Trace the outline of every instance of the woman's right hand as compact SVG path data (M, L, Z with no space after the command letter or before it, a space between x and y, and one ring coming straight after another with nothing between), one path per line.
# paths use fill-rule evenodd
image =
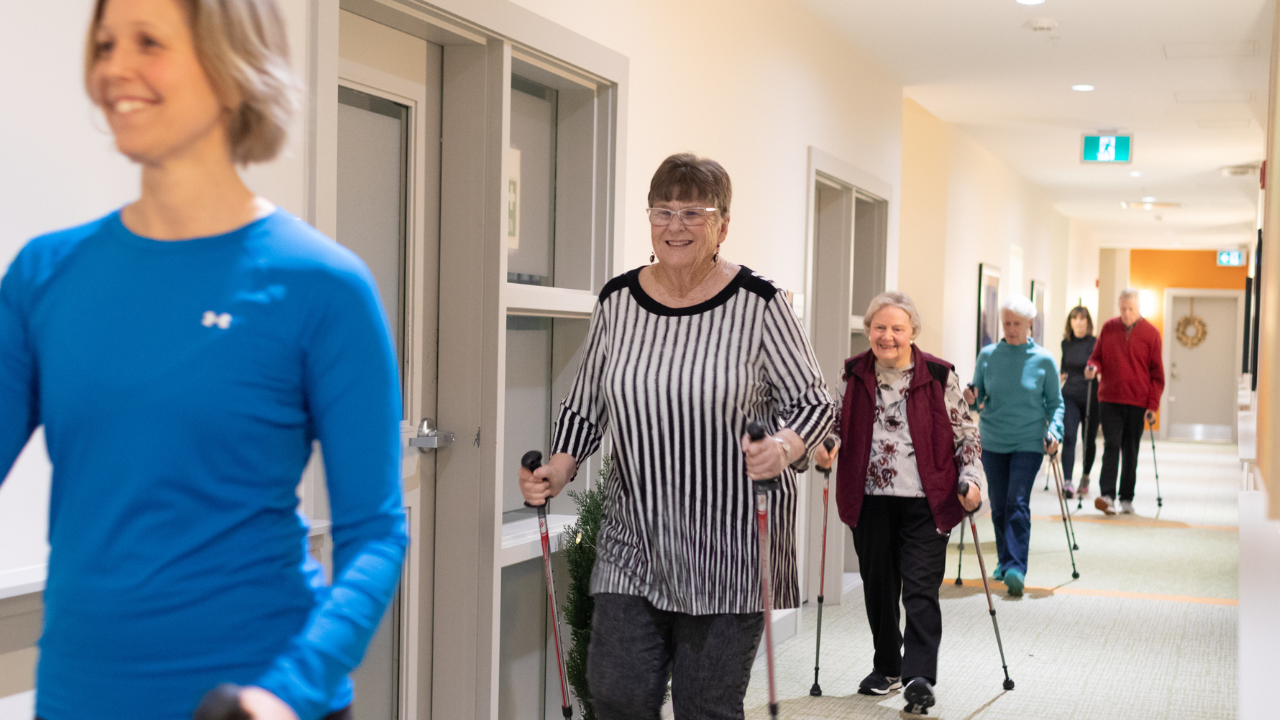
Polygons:
M560 494L564 487L576 474L577 466L573 457L566 453L559 453L552 456L549 462L532 472L521 465L519 472L520 489L525 500L529 505L538 506L544 504L547 500Z
M839 453L840 447L840 441L837 439L833 448L829 453L821 443L814 454L814 464L820 471L823 469L830 469Z
M1087 380L1092 380L1096 378L1099 374L1099 369L1092 365L1086 365L1084 372L1084 375Z
M976 395L972 386L964 388L963 395L966 404L971 406L975 404L976 400Z

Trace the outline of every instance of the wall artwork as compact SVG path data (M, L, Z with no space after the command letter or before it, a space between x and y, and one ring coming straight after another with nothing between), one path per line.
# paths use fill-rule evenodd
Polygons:
M1000 335L999 300L1000 272L999 268L989 264L979 263L978 315L977 324L977 353L984 347L999 341Z
M1036 309L1036 315L1032 325L1032 338L1037 345L1044 346L1044 323L1048 286L1046 282L1032 279L1031 284L1031 299Z

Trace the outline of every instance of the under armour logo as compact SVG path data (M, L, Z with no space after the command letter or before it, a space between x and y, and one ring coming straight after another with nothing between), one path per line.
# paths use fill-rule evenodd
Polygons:
M232 316L228 313L223 313L219 314L212 311L205 311L202 320L202 325L206 327L212 327L216 326L221 329L228 329L232 321Z

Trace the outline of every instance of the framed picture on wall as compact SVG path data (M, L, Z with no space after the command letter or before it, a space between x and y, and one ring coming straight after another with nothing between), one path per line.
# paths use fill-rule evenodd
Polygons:
M977 336L975 356L984 347L998 341L1000 336L999 299L1000 271L998 267L984 263L979 263Z
M1037 345L1043 346L1045 306L1048 292L1048 286L1046 282L1032 279L1031 284L1031 299L1036 309L1036 316L1032 325L1032 338Z

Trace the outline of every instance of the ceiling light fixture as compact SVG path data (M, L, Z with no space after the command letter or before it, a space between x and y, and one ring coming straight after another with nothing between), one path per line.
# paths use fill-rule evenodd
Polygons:
M1128 174L1132 177L1138 177L1142 176L1142 175L1141 171L1134 170Z
M1085 84L1078 84L1072 86L1072 90L1080 92L1089 92L1095 89L1093 85Z
M1027 5L1036 5L1043 4L1046 0L1016 0L1018 4Z
M1142 198L1142 202L1147 203L1153 202L1157 199L1153 196L1147 196Z
M1166 201L1160 202L1155 202L1145 199L1140 202L1120 202L1122 209L1131 210L1162 210L1179 208L1182 204L1175 202L1170 202ZM1156 219L1161 219L1158 215Z

